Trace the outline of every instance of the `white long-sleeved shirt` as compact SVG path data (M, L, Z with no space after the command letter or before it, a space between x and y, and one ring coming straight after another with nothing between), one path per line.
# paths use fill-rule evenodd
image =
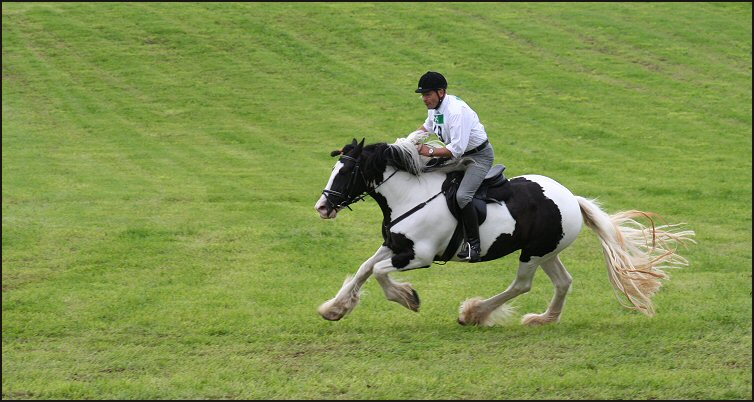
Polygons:
M428 109L428 116L424 123L424 128L435 133L451 152L454 158L460 157L463 153L480 145L488 138L486 132L475 111L468 106L465 102L456 96L447 94L444 99L439 109Z

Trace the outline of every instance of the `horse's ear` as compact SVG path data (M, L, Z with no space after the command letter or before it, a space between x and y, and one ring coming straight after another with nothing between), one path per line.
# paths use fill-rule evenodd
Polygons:
M350 144L354 147L356 147L358 144L356 138L353 138L352 140L352 144Z
M355 148L357 153L360 153L362 150L364 146L365 138L363 138L360 143L356 144L356 139L354 139Z
M330 153L331 157L334 157L342 154L342 149L338 150L334 150Z

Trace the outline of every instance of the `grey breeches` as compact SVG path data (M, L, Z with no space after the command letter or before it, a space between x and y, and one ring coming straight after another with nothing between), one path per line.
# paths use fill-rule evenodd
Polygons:
M457 192L456 196L456 200L459 206L463 209L471 200L490 169L494 161L494 150L491 144L482 150L463 158L472 159L475 163L469 165L466 170Z

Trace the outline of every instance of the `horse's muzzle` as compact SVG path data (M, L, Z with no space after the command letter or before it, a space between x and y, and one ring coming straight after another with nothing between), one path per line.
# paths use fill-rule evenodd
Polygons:
M337 210L330 207L327 201L325 196L323 195L315 205L315 208L319 214L322 219L332 219L336 217L338 212Z
M317 209L322 219L332 219L336 217L337 215L337 211L329 208L325 206L322 207Z

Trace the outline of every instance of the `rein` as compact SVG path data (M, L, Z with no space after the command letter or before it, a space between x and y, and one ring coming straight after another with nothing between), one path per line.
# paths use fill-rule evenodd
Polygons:
M440 191L440 192L434 195L422 203L417 205L410 210L403 214L399 217L385 225L384 224L385 229L390 229L390 228L411 215L416 212L423 208L431 201L435 198L444 193L444 191Z

